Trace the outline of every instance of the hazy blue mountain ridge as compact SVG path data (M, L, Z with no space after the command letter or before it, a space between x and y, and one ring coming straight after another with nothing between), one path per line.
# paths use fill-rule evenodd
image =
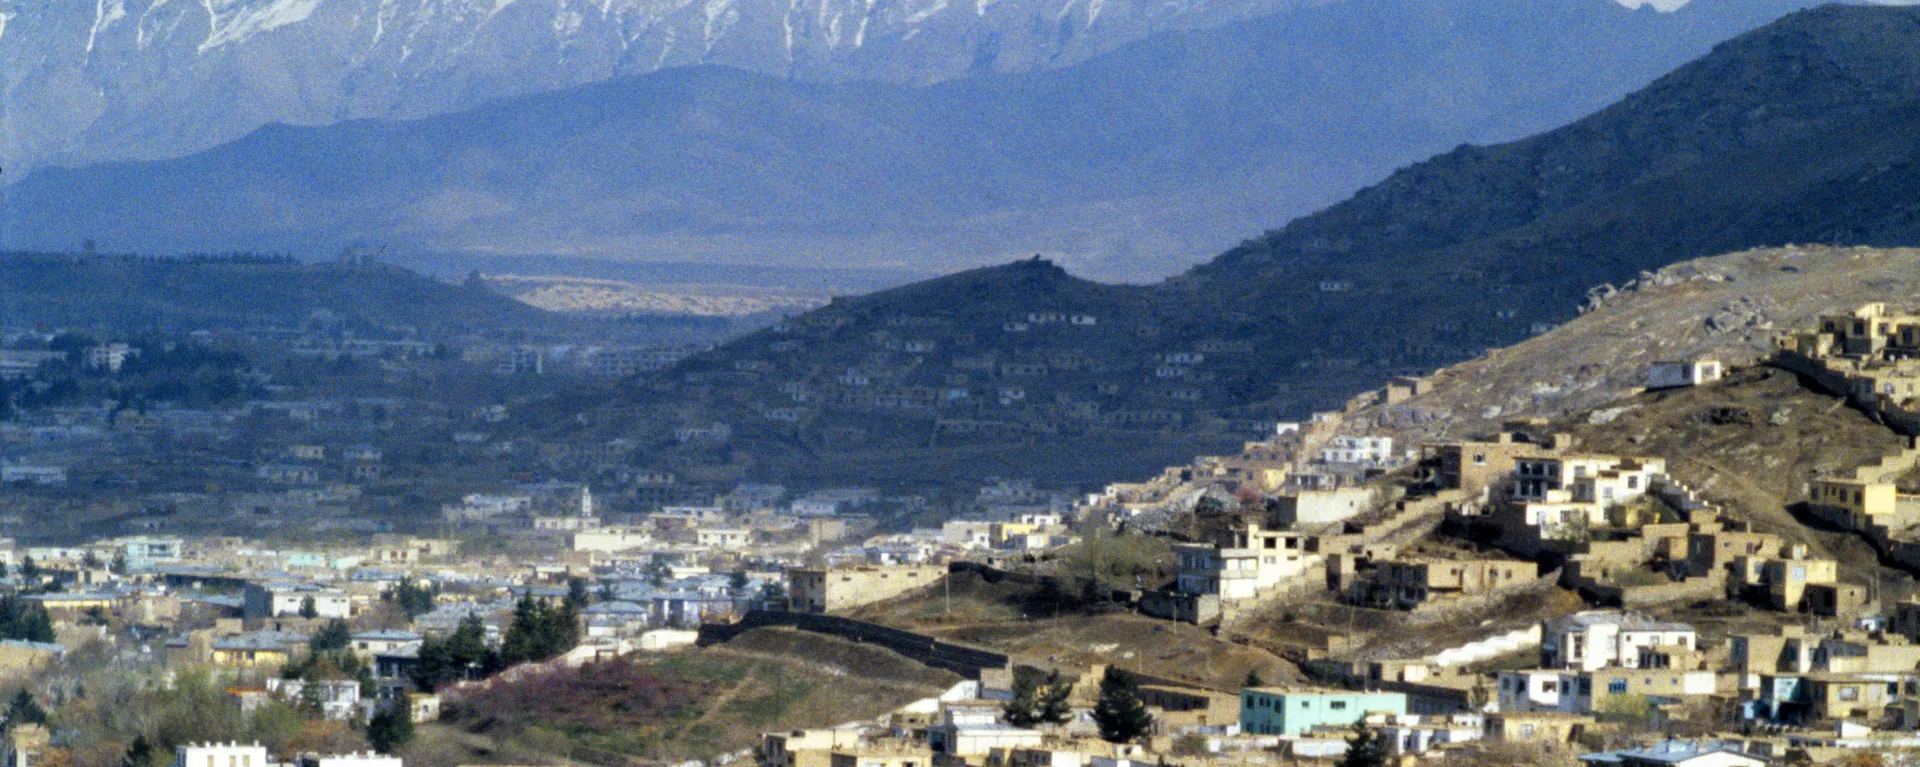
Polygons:
M1550 127L1600 107L1727 37L1798 5L1787 0L1702 2L1674 14L1626 10L1606 0L1345 0L1208 30L1162 34L1064 69L908 87L882 84L810 84L722 68L685 68L498 101L468 111L411 121L354 121L318 128L271 126L230 144L179 160L44 170L6 189L0 241L23 247L62 248L90 238L107 248L148 251L253 248L329 253L349 241L380 241L403 250L496 255L558 253L612 258L947 269L1041 251L1084 274L1137 281L1165 276L1252 233L1332 201L1397 166L1465 141L1501 141Z
M1704 255L1791 243L1896 245L1920 242L1920 78L1920 10L1829 7L1799 13L1734 40L1616 104L1558 130L1507 144L1462 147L1399 172L1339 204L1234 249L1187 275L1150 287L1089 284L1048 265L1025 260L837 303L691 360L660 378L635 383L632 399L609 406L598 428L631 435L700 422L734 424L733 448L766 474L808 482L842 482L882 464L911 476L964 482L1013 471L1089 484L1141 476L1208 450L1230 449L1263 419L1303 418L1399 375L1424 373L1524 339L1572 317L1593 287L1641 279L1644 271ZM1701 333L1726 333L1743 315L1736 306L1699 320ZM1435 414L1387 407L1383 416L1418 424ZM686 449L663 444L654 460L677 461ZM1621 337L1617 353L1627 357L1648 351ZM1060 319L1075 314L1098 320L1083 326ZM927 391L940 392L933 404L913 405Z

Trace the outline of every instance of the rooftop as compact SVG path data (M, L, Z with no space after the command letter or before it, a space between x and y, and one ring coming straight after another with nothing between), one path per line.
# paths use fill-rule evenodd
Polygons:
M1590 764L1620 764L1629 759L1644 762L1677 764L1706 755L1718 753L1732 753L1763 761L1772 761L1765 758L1744 752L1735 744L1712 741L1694 741L1668 740L1647 747L1583 755L1579 759Z

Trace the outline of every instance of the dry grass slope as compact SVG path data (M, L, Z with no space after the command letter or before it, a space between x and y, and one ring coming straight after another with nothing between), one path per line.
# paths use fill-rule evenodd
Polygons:
M543 763L558 759L601 764L658 763L707 758L752 747L763 732L828 726L876 717L915 700L935 696L961 679L955 674L928 668L889 651L819 635L777 628L751 631L726 645L659 656L634 656L577 672L532 677L503 684L459 704L450 727L435 728L407 755L410 761L435 767L538 755Z

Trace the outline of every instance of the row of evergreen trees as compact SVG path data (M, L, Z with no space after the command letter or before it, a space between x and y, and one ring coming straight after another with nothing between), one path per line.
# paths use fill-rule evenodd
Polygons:
M430 691L448 682L485 677L514 664L547 660L573 650L580 641L579 608L571 598L556 607L528 593L516 602L513 618L498 649L487 645L484 625L477 615L468 615L454 632L443 639L426 638L419 649L419 662L411 675L421 689Z
M1140 696L1138 684L1132 675L1121 669L1109 667L1102 676L1093 715L1102 738L1112 742L1128 742L1149 734L1153 724L1153 717ZM1047 677L1044 684L1037 682L1034 674L1016 672L1012 693L1014 697L1002 709L1009 724L1026 727L1042 724L1064 724L1071 719L1070 697L1075 683L1061 679L1057 671Z
M43 605L37 602L25 599L16 594L0 595L0 639L42 642L54 642L56 638L50 617Z

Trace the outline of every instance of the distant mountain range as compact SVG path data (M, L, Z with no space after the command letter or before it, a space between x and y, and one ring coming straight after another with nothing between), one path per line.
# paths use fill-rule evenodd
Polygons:
M1675 261L1750 247L1789 243L1900 244L1920 238L1920 10L1829 6L1796 14L1727 43L1609 108L1541 136L1497 146L1465 146L1403 170L1333 207L1242 245L1181 277L1153 287L1099 286L1033 260L971 272L834 304L726 346L634 387L633 398L599 413L596 429L642 435L677 425L727 423L732 427L730 461L797 482L849 482L874 473L955 484L1007 473L1093 484L1151 472L1200 452L1230 448L1262 419L1304 417L1397 374L1425 372L1537 334L1569 318L1595 285L1621 283ZM710 447L655 444L653 460L668 466L697 463Z
M1140 281L1161 278L1276 222L1329 203L1393 168L1460 143L1511 140L1593 111L1727 38L1807 3L1802 0L1701 0L1673 13L1626 9L1608 0L1337 0L1203 30L1147 33L1226 21L1293 5L1291 0L1185 5L1004 1L923 8L876 4L862 45L855 18L801 4L794 59L768 42L783 15L738 2L652 11L617 2L553 33L555 0L419 3L416 16L390 16L367 0L218 2L212 23L197 4L103 2L98 16L66 3L12 8L0 46L9 73L5 137L22 158L57 155L34 142L101 142L93 156L159 156L198 126L236 136L250 124L432 114L503 93L539 90L677 63L724 62L748 68L685 67L500 100L464 111L411 121L360 120L309 128L269 125L229 144L179 159L41 170L6 188L0 206L0 245L60 249L91 239L104 249L148 251L265 249L329 255L348 242L379 241L400 252L493 256L531 254L642 260L945 270L1039 252L1090 276ZM974 69L962 40L1001 40L992 70L1045 70L948 80L929 85L818 84L766 74L929 82ZM695 46L680 14L712 22ZM87 27L92 50L73 40Z
M260 0L44 2L0 1L0 103L6 107L0 162L10 169L119 159L162 159L209 148L271 123L318 125L359 118L408 119L470 108L486 101L676 67L715 64L798 80L927 83L975 73L1030 71L1073 63L1160 31L1215 26L1288 8L1302 0L1210 0L1206 2L1152 2L1148 0L903 0L877 3L842 0L595 0Z

